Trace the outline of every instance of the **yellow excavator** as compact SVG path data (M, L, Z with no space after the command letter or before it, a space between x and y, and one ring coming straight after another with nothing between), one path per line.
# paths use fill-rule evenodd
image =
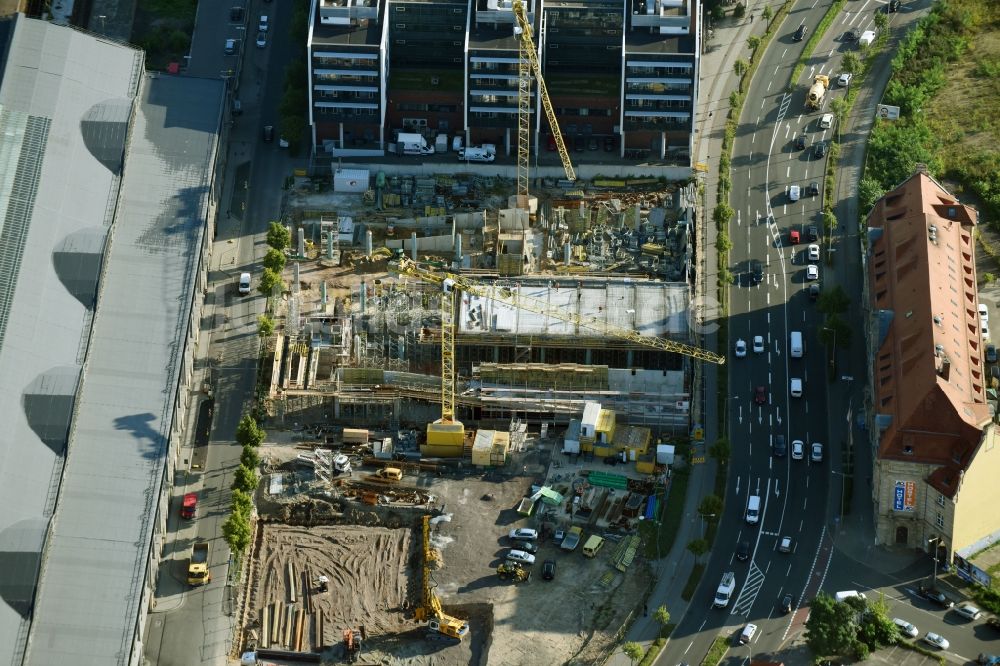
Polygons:
M433 588L436 584L431 580L431 563L437 558L430 546L430 516L424 515L422 522L422 539L423 551L422 574L422 594L421 605L415 610L415 616L418 621L427 621L427 639L459 643L469 634L469 625L467 621L448 615L443 611L440 601Z

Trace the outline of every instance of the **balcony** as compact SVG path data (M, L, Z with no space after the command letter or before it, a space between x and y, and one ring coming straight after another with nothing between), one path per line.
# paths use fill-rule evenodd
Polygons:
M319 0L319 20L322 25L350 25L360 20L378 20L378 0Z
M632 0L632 5L631 27L636 28L659 28L661 34L686 34L690 31L691 17L686 0Z

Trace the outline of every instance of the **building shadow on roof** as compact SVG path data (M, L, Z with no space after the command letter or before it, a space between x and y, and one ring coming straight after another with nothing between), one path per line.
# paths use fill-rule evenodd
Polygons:
M131 431L134 437L145 442L145 450L141 452L148 458L155 459L163 458L166 448L166 439L159 431L152 429L151 424L157 420L156 416L150 413L144 413L116 418L114 422L116 429L121 430Z

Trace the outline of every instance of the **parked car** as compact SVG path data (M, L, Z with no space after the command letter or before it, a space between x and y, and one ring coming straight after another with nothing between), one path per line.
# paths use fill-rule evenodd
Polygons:
M764 386L757 386L755 389L754 398L754 402L759 405L765 404L767 402L766 389Z
M510 531L509 534L509 538L513 539L534 540L538 538L538 533L535 529L527 528L518 528Z
M262 129L262 137L263 141L269 143L273 141L273 129L274 131L273 125L265 125Z
M267 44L266 39L266 33L263 31L258 31L256 39L256 44L257 48L265 48Z
M982 614L981 610L969 603L962 603L953 608L954 612L969 620L976 620L980 618Z
M583 135L579 135L574 138L574 152L583 152L586 147L586 139Z
M819 271L818 266L814 264L811 264L806 267L806 279L810 281L814 281L819 279Z
M986 620L986 625L1000 632L1000 618L995 617L991 617Z
M606 136L604 139L604 148L605 152L613 152L615 148L615 140L614 136Z
M235 54L236 48L236 39L225 39L224 52L227 55L231 55Z
M808 242L816 242L819 238L818 229L815 225L811 225L806 228L806 234Z
M535 556L523 551L517 549L508 551L506 558L507 560L531 565L535 563Z
M809 286L808 292L810 300L816 301L820 293L820 288L818 284L814 283Z
M933 646L946 651L950 646L950 643L942 636L933 632L929 632L923 637L923 641Z
M818 262L820 259L820 247L816 244L809 244L807 250L808 260L812 262Z
M543 579L548 580L553 580L555 576L556 570L556 562L553 560L546 560L543 562L542 575Z
M595 151L599 150L599 142L597 137L591 136L588 140L588 151Z
M792 444L791 453L791 458L794 460L802 460L804 456L804 442L801 440L793 440Z
M267 32L269 28L269 19L267 15L261 15L259 19L259 23L258 30L262 32Z
M859 37L859 31L852 29L845 32L843 36L843 41L850 42L857 41Z
M896 626L901 634L907 637L914 638L918 636L919 632L917 628L911 623L900 618L893 618L893 622Z
M751 552L751 546L749 540L743 540L738 543L735 555L737 560L741 561L745 561L749 559Z
M811 447L811 454L810 458L812 462L817 463L822 462L823 458L823 447L822 443L814 442Z
M553 539L557 544L561 543L565 536L565 530L561 529L557 529L554 534Z
M955 604L938 589L921 585L919 588L919 594L924 598L944 608L952 608Z
M511 547L529 553L533 554L537 553L538 547L536 544L530 541L518 540L512 540Z
M978 303L978 310L979 316L982 321L987 321L988 323L989 317L989 311L987 305L984 303Z
M735 346L735 354L737 358L742 358L746 357L747 353L747 346L745 340L741 339L738 339Z

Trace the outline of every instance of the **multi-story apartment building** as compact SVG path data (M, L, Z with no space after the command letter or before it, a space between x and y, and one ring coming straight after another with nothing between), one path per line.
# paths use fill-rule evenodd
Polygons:
M385 154L397 131L421 132L431 141L439 134L461 137L467 145L493 143L502 156L516 149L519 41L511 0L314 0L309 32L310 120L316 152L340 156L377 156ZM524 0L549 95L567 143L578 162L603 153L648 157L676 165L689 165L692 149L694 112L698 89L699 46L698 31L699 0ZM555 161L551 132L532 84L532 148L538 159Z
M869 429L875 462L872 487L878 542L920 548L949 560L954 553L966 557L1000 537L1000 514L990 509L1000 503L1000 485L996 481L996 470L1000 468L1000 443L988 399L989 380L979 304L974 256L975 210L960 203L927 173L919 172L884 196L869 214L869 246L865 287L869 321L866 333L869 364Z

